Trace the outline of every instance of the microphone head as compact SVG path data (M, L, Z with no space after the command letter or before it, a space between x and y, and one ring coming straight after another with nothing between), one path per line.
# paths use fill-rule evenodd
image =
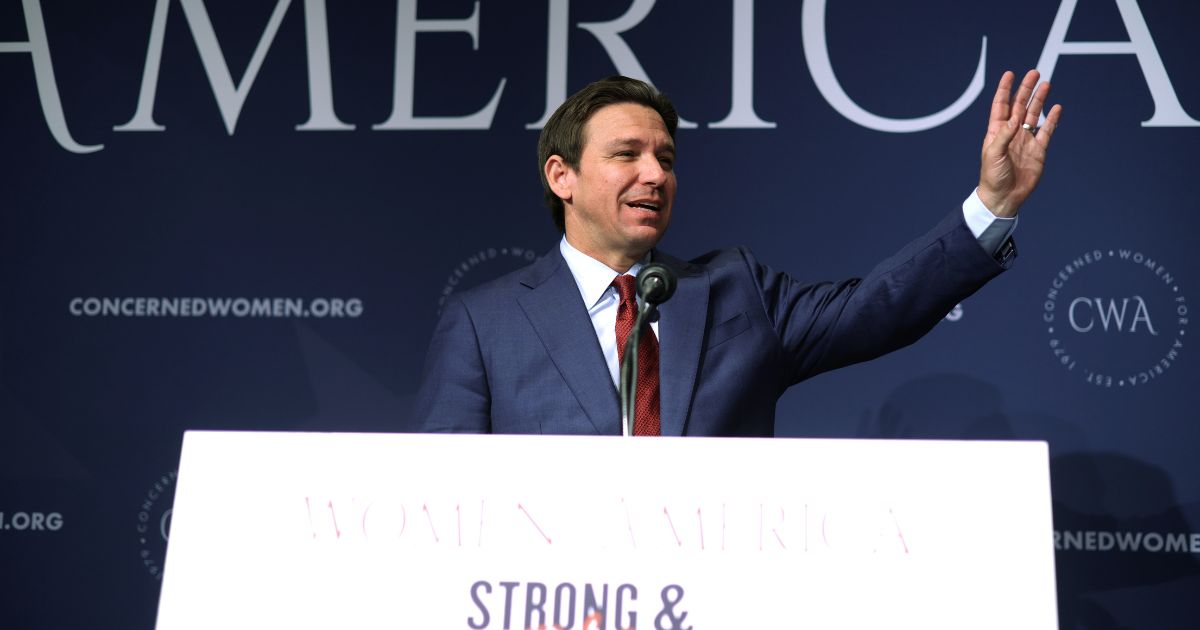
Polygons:
M637 275L636 283L639 296L644 302L652 304L660 304L668 300L676 290L676 277L673 271L664 265L657 263L651 263L644 266Z

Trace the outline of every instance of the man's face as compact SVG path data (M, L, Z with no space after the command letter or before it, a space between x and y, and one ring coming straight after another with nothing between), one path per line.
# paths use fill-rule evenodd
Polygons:
M606 106L596 111L585 125L583 150L578 171L565 165L564 188L569 194L564 200L566 233L569 242L582 252L623 271L657 244L667 229L676 188L674 143L660 115L651 108L636 103L622 103Z

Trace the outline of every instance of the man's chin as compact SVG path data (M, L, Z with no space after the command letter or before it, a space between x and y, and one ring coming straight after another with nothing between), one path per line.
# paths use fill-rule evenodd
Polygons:
M627 234L628 238L627 241L631 248L643 254L654 248L661 239L665 231L656 227L642 226L630 230Z

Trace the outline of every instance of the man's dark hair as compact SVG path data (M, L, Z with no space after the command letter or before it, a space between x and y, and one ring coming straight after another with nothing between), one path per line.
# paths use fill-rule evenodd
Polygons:
M573 169L578 171L585 139L584 134L585 125L596 111L608 105L623 103L636 103L653 109L660 115L670 136L674 138L678 122L678 116L672 102L649 83L619 75L615 75L591 83L567 99L550 117L540 135L538 145L539 172L543 185L545 201L560 232L565 231L564 203L551 189L545 175L545 164L551 156L558 155Z

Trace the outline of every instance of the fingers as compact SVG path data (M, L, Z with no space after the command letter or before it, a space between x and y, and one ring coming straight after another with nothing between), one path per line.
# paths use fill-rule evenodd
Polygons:
M1058 124L1062 109L1059 105L1054 106L1048 114L1044 124L1037 126L1050 91L1049 83L1038 85L1040 74L1035 68L1025 74L1014 96L1012 91L1015 74L1006 71L1001 78L992 104L988 132L985 137L984 152L995 155L1006 153L1017 134L1025 131L1020 127L1024 124L1037 130L1033 135L1043 147L1047 146Z
M1042 83L1036 90L1030 103L1023 122L1033 127L1037 127L1050 87L1049 83Z
M1001 78L991 107L990 118L991 122L1004 122L1008 120L1012 85L1015 75L1010 71L1006 71Z
M1030 70L1025 75L1018 89L1012 105L1012 110L1008 125L1015 127L1028 122L1027 117L1030 110L1030 101L1040 75L1037 70ZM1039 108L1030 126L1035 126L1040 112Z
M1062 111L1062 105L1056 105L1051 108L1048 114L1045 122L1038 131L1036 137L1040 144L1047 147L1054 132L1058 125Z

